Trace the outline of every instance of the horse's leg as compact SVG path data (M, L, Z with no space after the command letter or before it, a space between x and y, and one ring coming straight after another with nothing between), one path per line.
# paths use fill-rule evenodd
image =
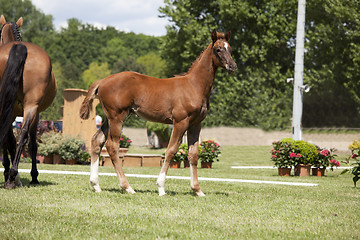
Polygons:
M99 130L96 132L92 138L91 145L91 162L90 179L90 183L93 188L94 192L101 192L101 189L99 185L99 179L98 175L99 165L99 158L101 151L102 147L103 147L106 140L108 134L109 128L108 120L106 119Z
M4 172L5 182L8 180L10 171L10 160L8 156L8 152L10 153L11 161L12 163L15 157L16 143L16 139L13 133L13 132L12 128L10 128L7 134L6 138L6 142L4 143L3 150L3 160Z
M184 121L177 123L174 124L174 126L169 143L168 147L165 153L165 159L158 178L157 180L157 184L159 193L159 196L162 196L166 194L165 191L165 182L166 176L170 163L178 150L182 138L188 126L188 122L189 121L185 120Z
M30 138L29 147L30 153L32 160L32 167L31 172L32 182L31 180L30 184L39 184L39 182L37 178L39 174L37 168L37 158L36 160L37 151L38 147L36 139L37 133L37 128L39 120L39 114L37 114L35 120L35 121L30 127Z
M190 127L189 126L188 133L188 146L189 148L188 152L188 156L190 164L191 185L191 189L198 195L196 196L205 196L205 195L201 190L199 184L197 172L198 154L199 140L199 136L201 128L201 123L198 124Z
M20 186L21 183L18 178L16 178L18 175L18 165L20 160L20 156L24 146L27 143L29 135L29 131L31 123L35 121L36 115L36 108L31 108L33 109L24 109L24 123L21 129L18 141L18 145L16 149L16 152L10 172L8 181L5 184L5 188L10 189L17 187L15 186Z
M120 161L119 156L119 144L123 122L127 115L127 114L124 110L122 113L118 114L117 119L109 119L109 135L107 139L106 146L109 155L111 159L117 175L120 183L120 187L126 191L126 192L134 194L135 192L129 184L127 179L123 171L122 166L122 161Z

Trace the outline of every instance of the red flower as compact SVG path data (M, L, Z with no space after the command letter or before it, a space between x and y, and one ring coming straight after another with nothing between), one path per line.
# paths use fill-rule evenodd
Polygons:
M296 156L297 158L301 158L302 157L301 154L298 153Z
M272 158L277 158L277 156L276 155L272 155Z
M292 153L289 154L289 157L296 157L296 154L292 152Z

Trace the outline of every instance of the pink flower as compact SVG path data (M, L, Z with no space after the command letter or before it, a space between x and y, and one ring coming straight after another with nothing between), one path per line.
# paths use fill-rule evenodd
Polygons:
M289 157L296 157L296 154L292 152L292 153L289 154Z
M277 156L276 155L272 155L272 158L277 158Z
M354 154L350 157L354 159L358 157L358 155L356 154Z
M337 167L340 167L340 165L339 161L336 161L335 164Z
M321 155L325 156L326 157L330 154L329 150L325 149L326 150L321 151Z
M121 137L120 140L121 141L125 140Z
M336 160L335 162L335 159L332 159L328 162L331 164L335 164Z
M126 141L129 143L133 142L129 139L129 140Z
M298 153L296 156L297 158L301 158L302 157L301 154Z

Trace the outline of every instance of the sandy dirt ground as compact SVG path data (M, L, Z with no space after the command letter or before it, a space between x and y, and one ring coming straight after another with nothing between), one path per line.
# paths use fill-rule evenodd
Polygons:
M281 131L273 131L267 132L260 129L252 128L243 128L221 127L216 127L212 128L203 128L200 135L200 140L209 139L214 139L222 145L239 146L250 146L259 145L257 146L271 145L273 141L276 141L286 137L291 137L291 132ZM321 147L325 147L330 148L334 147L340 151L348 151L349 144L355 139L360 139L360 134L336 133L321 133L313 134L303 133L303 140L313 143ZM123 133L132 139L134 146L141 146L148 145L148 141L145 129L124 128Z

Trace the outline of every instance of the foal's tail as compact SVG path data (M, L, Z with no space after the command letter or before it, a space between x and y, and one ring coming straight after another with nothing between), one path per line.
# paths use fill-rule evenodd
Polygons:
M23 74L24 66L27 56L27 49L25 45L21 44L14 44L10 50L8 59L6 67L3 74L2 81L0 88L0 125L0 147L2 147L3 140L9 129L11 125L11 121L14 107L14 104L16 99L20 81L21 81Z
M80 108L80 117L85 120L89 118L90 114L90 109L92 105L93 100L96 96L100 82L101 82L101 80L97 80L91 85L85 98Z

